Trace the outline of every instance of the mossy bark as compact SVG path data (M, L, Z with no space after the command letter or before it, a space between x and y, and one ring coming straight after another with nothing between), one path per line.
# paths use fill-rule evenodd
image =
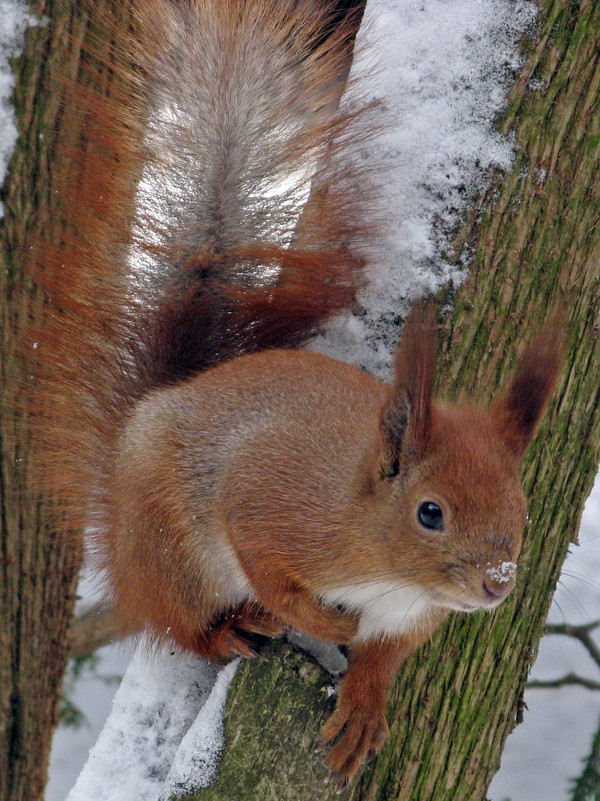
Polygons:
M443 330L439 391L451 397L468 392L488 401L509 374L521 344L537 329L555 302L565 305L567 320L566 364L553 403L524 465L524 483L531 505L517 589L496 613L454 617L401 669L390 700L391 739L375 763L368 767L355 786L338 795L335 787L324 784L323 754L316 753L319 727L334 704L325 691L330 681L286 645L275 646L266 662L244 664L232 686L226 720L226 746L217 783L193 796L204 801L354 799L365 801L447 801L484 799L490 781L498 767L505 739L523 713L523 690L568 547L577 534L581 511L598 468L600 445L600 314L600 51L598 47L600 3L545 0L541 10L536 33L526 44L528 55L502 124L504 131L514 131L517 153L513 170L487 195L479 219L465 227L466 235L457 239L456 251L468 246L477 251L468 281L458 291Z
M66 0L39 0L31 6L43 22L28 31L23 54L12 64L18 82L13 98L19 126L19 138L1 196L6 214L0 221L0 683L0 797L5 801L36 801L43 797L51 739L56 720L57 706L67 654L69 627L75 595L79 548L48 521L55 519L28 481L35 455L31 452L26 405L27 384L31 379L32 321L39 320L44 305L41 293L29 282L24 267L32 240L54 241L60 234L60 213L53 188L56 142L78 133L65 127L61 92L66 80L75 78L81 68L81 44L89 35L88 20L79 13L76 5ZM97 76L106 83L111 76Z

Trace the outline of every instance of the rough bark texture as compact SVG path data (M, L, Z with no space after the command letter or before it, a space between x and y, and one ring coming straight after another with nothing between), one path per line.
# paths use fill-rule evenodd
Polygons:
M60 234L60 212L53 197L53 145L68 134L76 136L77 132L63 130L60 89L66 78L74 78L80 68L80 44L88 32L88 23L67 0L38 0L34 12L53 21L29 29L23 54L14 63L18 83L14 98L20 137L1 196L7 213L0 223L0 481L0 797L5 801L35 801L43 797L51 738L56 720L57 703L65 665L78 562L78 544L66 541L49 522L51 517L27 482L31 464L26 416L18 395L29 379L28 353L32 347L29 324L42 313L41 294L28 284L23 270L30 237L42 236L49 241Z
M48 72L51 68L52 53L46 28L35 28L28 35L26 53L16 64L20 82L14 98L20 120L21 141L11 164L11 173L4 190L6 217L1 221L0 286L0 311L2 332L0 434L2 468L0 488L1 566L0 585L0 796L4 799L37 799L42 797L51 732L54 726L56 700L64 666L64 642L67 634L69 600L73 598L73 584L66 564L69 557L63 543L49 538L49 530L39 512L39 507L26 485L27 434L21 414L17 411L15 393L25 368L20 357L19 344L23 341L29 313L35 314L36 297L24 291L22 260L27 236L37 225L36 210L48 200L49 184L46 145L56 111L51 109L48 87ZM48 57L47 65L30 57L37 48Z
M228 705L225 752L218 783L193 797L231 801L238 798L307 801L345 797L367 801L447 801L484 799L489 782L498 767L505 738L523 713L523 690L567 549L577 531L582 507L598 467L600 442L600 351L597 304L600 296L600 114L599 3L550 1L543 3L536 36L528 43L528 59L513 93L502 128L516 133L517 156L513 170L485 200L481 218L468 227L456 246L477 248L470 278L454 298L455 312L445 325L439 390L446 395L474 392L485 401L490 398L512 367L520 344L536 329L555 300L562 299L568 311L568 339L565 371L550 411L524 465L524 482L530 501L530 517L517 589L497 613L453 618L400 672L390 703L391 739L377 761L366 770L356 786L338 796L334 787L323 785L322 755L316 753L318 729L334 703L324 691L329 681L287 646L276 646L266 663L246 664L236 677Z

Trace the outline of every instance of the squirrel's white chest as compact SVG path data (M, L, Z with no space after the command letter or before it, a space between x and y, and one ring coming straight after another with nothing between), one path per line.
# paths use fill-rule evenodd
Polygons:
M347 585L325 591L321 596L324 603L333 605L341 604L360 613L359 629L356 640L365 640L378 635L390 635L399 634L415 629L431 607L431 596L427 590L415 584L405 584L401 586L394 582L381 580Z

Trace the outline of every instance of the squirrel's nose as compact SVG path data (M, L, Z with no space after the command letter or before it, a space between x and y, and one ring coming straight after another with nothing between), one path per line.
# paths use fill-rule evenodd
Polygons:
M509 588L505 585L500 585L486 578L483 583L484 594L489 601L503 600L509 593L511 588Z
M501 601L508 595L513 588L516 582L516 565L511 562L504 562L499 567L488 568L483 579L483 587L484 593L489 601Z

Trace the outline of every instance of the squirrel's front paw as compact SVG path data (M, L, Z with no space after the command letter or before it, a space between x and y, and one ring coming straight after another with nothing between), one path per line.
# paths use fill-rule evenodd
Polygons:
M342 694L339 699L335 710L322 728L321 737L324 744L331 742L339 735L339 739L327 757L327 764L334 775L344 787L352 780L362 765L375 757L390 734L384 709L354 704Z

